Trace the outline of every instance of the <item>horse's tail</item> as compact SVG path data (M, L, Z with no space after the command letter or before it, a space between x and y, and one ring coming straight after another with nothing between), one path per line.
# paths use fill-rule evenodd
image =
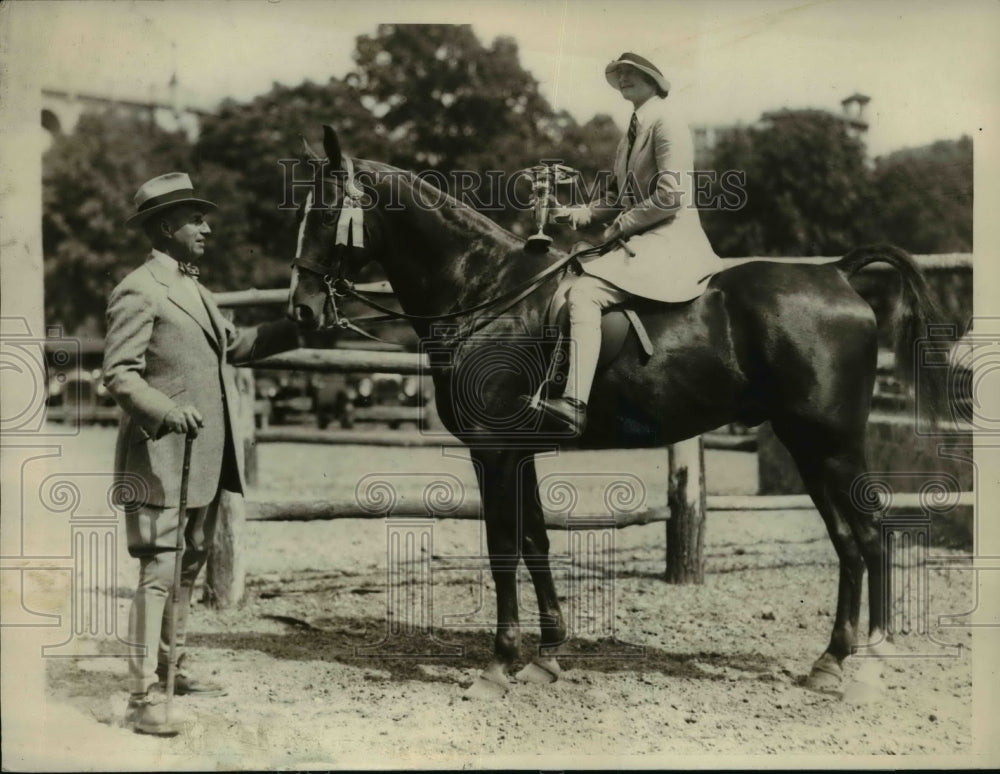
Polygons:
M921 366L914 354L917 342L928 335L928 324L943 320L941 312L918 265L906 251L890 244L878 244L855 248L833 265L848 279L863 267L876 262L889 263L901 277L900 291L893 317L895 337L896 374L906 382L917 386L919 393L919 410L932 420L946 416L949 406L947 368Z

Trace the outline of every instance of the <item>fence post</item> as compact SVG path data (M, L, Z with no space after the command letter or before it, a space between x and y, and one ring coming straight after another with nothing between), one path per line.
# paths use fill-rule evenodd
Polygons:
M236 607L243 601L246 581L246 509L243 495L223 490L220 496L218 520L214 541L207 566L204 600L207 604L220 609Z
M704 582L704 558L703 553L706 505L703 442L699 436L671 445L668 449L668 500L670 516L666 524L666 582L679 584L700 584Z
M246 508L243 494L222 491L220 499L216 532L207 567L204 602L218 608L237 607L244 599L246 578ZM248 486L256 483L257 475L256 445L254 437L254 382L252 369L236 368L231 371L237 390L237 405L230 407L232 420L237 425L235 437L243 439L235 453L244 455L244 470Z
M236 411L236 420L241 426L240 436L242 437L243 449L236 452L244 454L244 470L247 486L252 487L257 486L259 479L258 450L256 437L255 402L255 381L253 369L248 368L235 368L234 379L239 395L240 401Z

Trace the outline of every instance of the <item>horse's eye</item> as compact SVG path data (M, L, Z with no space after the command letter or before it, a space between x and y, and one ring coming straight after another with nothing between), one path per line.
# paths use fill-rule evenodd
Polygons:
M331 209L326 209L321 218L321 223L322 227L329 228L336 226L338 219L338 211Z

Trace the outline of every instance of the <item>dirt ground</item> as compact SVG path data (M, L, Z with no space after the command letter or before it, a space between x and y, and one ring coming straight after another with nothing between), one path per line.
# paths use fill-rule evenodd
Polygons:
M900 656L883 665L884 693L879 701L858 706L804 689L802 681L829 638L836 593L838 564L816 513L710 513L706 533L707 576L703 586L672 586L663 582L665 529L658 523L599 533L596 544L571 553L567 531L551 531L557 583L573 632L561 679L552 685L514 682L505 696L490 702L468 700L465 693L491 653L495 607L491 578L475 557L486 542L476 521L440 520L422 528L431 539L390 577L386 520L249 523L248 599L238 610L215 611L196 604L191 620L189 649L195 672L226 684L230 694L220 699L176 699L186 732L173 740L142 737L120 727L127 696L123 658L49 658L45 672L50 711L66 726L65 749L20 749L4 767L109 768L180 769L455 767L677 767L702 758L713 764L768 766L791 759L793 765L857 765L871 755L889 755L901 767L916 756L949 756L972 751L973 715L969 628L941 628L938 617L974 608L971 572L931 565L925 571L926 617L914 608L912 631L895 639ZM262 483L250 496L264 500L348 496L362 476L374 471L401 477L430 470L453 474L471 489L475 483L467 457L444 457L440 450L274 445L261 448ZM664 503L665 453L568 454L540 462L540 474L561 472L588 477L629 473L644 481L648 505ZM710 493L754 493L756 471L753 453L708 452L707 477ZM111 457L113 430L90 429L64 442L59 464L65 468ZM137 568L120 550L115 598L119 636L123 636ZM530 580L524 574L522 664L538 641ZM429 551L430 592L411 585ZM609 576L594 575L595 557L604 557ZM434 621L431 637L406 623ZM933 557L960 558L960 554L931 548ZM94 643L108 653L118 646L106 638ZM858 658L848 661L848 678L860 668Z

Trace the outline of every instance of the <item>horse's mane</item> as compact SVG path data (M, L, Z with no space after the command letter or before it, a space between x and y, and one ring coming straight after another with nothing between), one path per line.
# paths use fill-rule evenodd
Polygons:
M388 174L397 175L408 182L412 189L418 190L430 200L439 200L443 195L448 210L463 219L471 227L498 240L506 240L517 246L523 242L523 238L504 228L468 204L460 201L446 191L441 190L413 172L382 162L356 158L354 162L357 170L377 174Z

